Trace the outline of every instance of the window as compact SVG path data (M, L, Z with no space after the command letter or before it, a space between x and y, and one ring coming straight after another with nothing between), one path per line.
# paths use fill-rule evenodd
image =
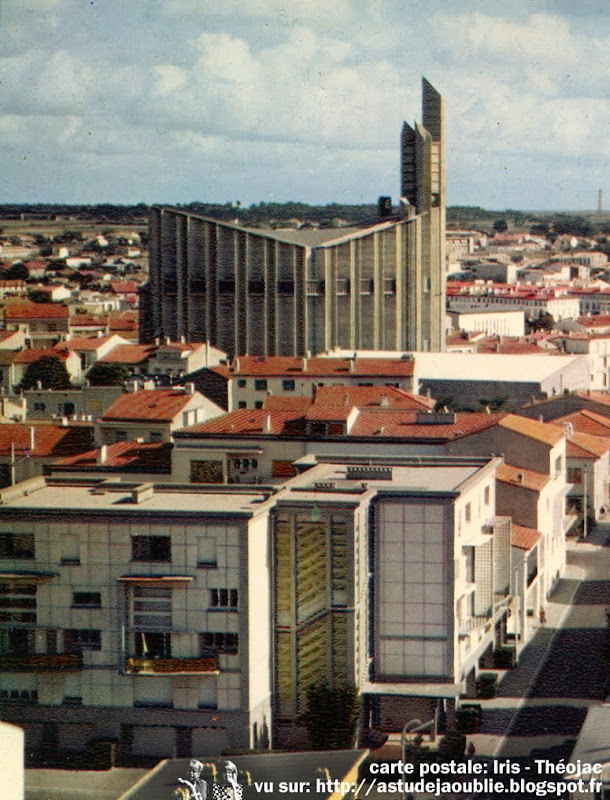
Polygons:
M141 632L135 634L135 649L136 657L141 658L171 658L172 654L171 645L171 633L164 633L147 631Z
M101 608L101 593L97 592L73 592L73 607L97 608Z
M44 412L46 409L46 404L43 402L34 402L33 406L33 410L36 411Z
M254 382L254 387L256 391L267 391L268 385L267 379L256 379Z
M286 379L282 380L282 387L283 391L294 391L296 386L295 381L294 379Z
M18 702L34 704L38 702L38 694L37 690L8 690L0 690L0 701Z
M242 400L240 401L238 401L238 407L239 409L243 409L247 408L247 402Z
M213 608L237 609L238 605L238 589L210 589L210 606Z
M0 622L18 623L36 623L36 584L27 584L19 582L14 584L0 584Z
M224 633L208 632L200 634L200 656L205 657L214 656L218 654L238 654L238 633Z
M93 629L68 629L64 631L64 650L67 652L80 652L83 650L88 650L97 651L101 650L101 631Z
M470 523L472 514L471 507L471 503L467 503L465 507L465 521Z
M132 561L138 561L161 562L171 562L171 537L167 536L144 536L136 535L132 537Z
M486 486L484 490L484 503L485 505L489 505L490 501L490 487Z
M554 477L556 478L560 476L563 470L563 464L562 457L558 456L555 461L555 473Z
M149 434L149 441L152 443L158 443L162 442L162 433L157 431L151 431Z
M34 534L0 533L0 558L32 560L35 558L35 545Z
M567 471L567 479L568 483L577 484L582 483L582 469L574 467L569 467Z
M127 432L124 430L118 430L116 431L115 432L115 442L120 442L127 441Z
M204 461L194 460L190 462L190 483L222 483L224 479L223 472L223 461L209 460Z
M237 384L238 388L244 388L247 386L247 382L246 379L240 378L239 380L238 378Z

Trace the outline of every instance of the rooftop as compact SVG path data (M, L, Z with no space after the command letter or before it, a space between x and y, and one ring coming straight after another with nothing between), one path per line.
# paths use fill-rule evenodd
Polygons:
M542 534L537 530L519 525L513 522L511 530L511 545L525 551L529 551L540 541Z
M540 492L549 481L549 476L530 470L516 467L503 463L498 466L496 474L497 480L503 483L533 491Z
M151 390L143 389L135 392L128 392L120 396L104 413L100 418L103 421L116 421L131 422L142 421L171 422L192 399L193 395L181 389L157 389Z
M4 315L6 320L14 321L18 321L58 319L68 319L69 315L69 309L64 305L57 303L41 303L26 302L22 303L15 303L4 307Z
M230 365L211 366L211 370L225 376L233 375L259 377L330 377L334 376L379 377L409 377L413 375L414 369L413 360L408 358L354 358L314 357L305 358L282 356L241 356L233 359Z
M553 446L559 442L565 435L565 431L557 426L513 414L509 414L502 419L499 423L501 427L548 445Z

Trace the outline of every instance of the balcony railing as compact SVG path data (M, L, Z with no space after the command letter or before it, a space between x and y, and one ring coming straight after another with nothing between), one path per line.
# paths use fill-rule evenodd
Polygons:
M137 657L130 657L125 660L125 672L132 674L166 674L187 673L191 674L212 673L218 673L218 662L216 658L160 658L156 659Z
M83 665L82 653L59 653L57 654L6 654L0 655L0 671L24 671L47 670L66 670L81 669Z
M479 615L460 620L459 625L459 632L463 634L469 633L475 630L477 630L492 622L492 618L491 614L487 614L483 615Z

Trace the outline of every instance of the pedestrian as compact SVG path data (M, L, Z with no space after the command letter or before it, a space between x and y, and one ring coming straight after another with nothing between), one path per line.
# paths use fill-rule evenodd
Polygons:
M469 758L473 758L476 752L475 744L471 741L470 741L466 750L466 754Z
M542 607L540 608L539 617L540 625L545 625L546 623L546 613L545 609Z

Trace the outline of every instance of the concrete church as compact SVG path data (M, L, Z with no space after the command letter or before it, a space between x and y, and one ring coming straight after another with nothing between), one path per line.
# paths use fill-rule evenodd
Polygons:
M140 328L143 340L166 337L208 342L231 355L304 355L335 349L437 351L443 350L445 293L444 282L445 186L442 97L425 78L423 82L423 124L404 125L401 140L401 212L364 227L281 230L250 228L167 207L155 207L151 216L149 281L142 291Z

